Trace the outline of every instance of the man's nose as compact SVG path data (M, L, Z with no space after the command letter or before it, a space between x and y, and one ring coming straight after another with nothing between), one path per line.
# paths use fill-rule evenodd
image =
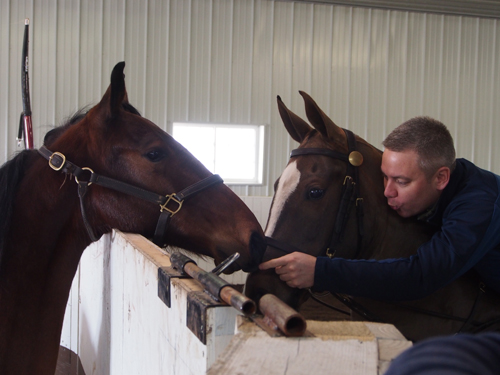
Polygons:
M395 188L394 190L392 183L389 181L388 180L385 184L384 195L386 198L394 198L397 196L397 192Z

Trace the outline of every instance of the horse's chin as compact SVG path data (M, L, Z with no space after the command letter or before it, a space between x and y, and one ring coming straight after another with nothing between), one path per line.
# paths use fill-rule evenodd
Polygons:
M214 261L217 266L222 262L232 256L236 251L241 255L222 272L225 274L231 274L237 271L242 270L248 273L253 272L258 270L258 265L262 262L262 258L266 245L263 237L257 232L252 232L248 240L240 243L225 243L221 240L222 245L217 246L213 252L215 254Z

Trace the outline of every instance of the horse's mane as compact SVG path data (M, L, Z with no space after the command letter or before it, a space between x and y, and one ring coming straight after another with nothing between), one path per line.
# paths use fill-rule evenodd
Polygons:
M26 171L31 165L30 161L35 159L37 152L36 150L25 150L18 153L10 160L5 163L0 169L0 261L0 266L2 261L6 235L9 232L14 203L18 187L24 176ZM44 139L44 144L50 144L56 139L70 126L80 121L87 113L87 109L81 109L68 119L61 125L47 132Z
M37 154L37 150L25 150L20 152L13 158L5 163L0 169L0 265L1 265L5 243L5 238L10 228L10 223L13 211L13 207L18 187L24 176L26 171L31 165L30 160L34 160ZM64 121L63 124L47 132L44 138L43 144L49 147L52 143L64 133L68 128L82 120L88 112L89 108L82 108ZM140 113L133 106L128 103L123 103L123 108L129 112L140 116Z
M24 150L16 155L14 158L6 162L0 169L0 253L0 265L1 263L4 246L5 238L8 232L13 209L13 205L17 190L20 182L24 176L25 171L30 165L29 160L33 160L36 151L30 150Z

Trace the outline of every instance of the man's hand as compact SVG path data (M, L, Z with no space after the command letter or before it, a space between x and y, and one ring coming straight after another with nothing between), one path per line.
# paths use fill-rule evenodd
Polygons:
M259 265L259 269L264 270L272 268L275 268L275 272L279 275L281 280L285 281L290 287L303 288L313 287L314 281L314 277L316 258L310 255L298 252L293 252L295 253L288 254L282 257L270 260Z

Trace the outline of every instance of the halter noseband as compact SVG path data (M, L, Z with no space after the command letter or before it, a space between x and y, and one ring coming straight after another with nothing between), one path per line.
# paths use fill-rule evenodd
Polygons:
M212 175L193 184L179 192L163 196L117 180L96 174L90 168L86 167L81 168L70 162L66 158L62 153L50 151L47 147L43 146L37 151L46 159L47 159L51 168L56 171L75 176L75 180L78 185L78 192L83 220L88 233L92 241L96 241L97 239L87 219L83 203L83 199L89 186L94 183L159 205L161 213L155 231L153 242L160 247L166 246L164 240L167 226L172 216L176 214L181 208L184 200L206 189L215 184L222 183L222 178L216 174ZM87 180L79 180L84 178L86 174L90 174Z
M356 150L356 142L354 134L349 130L343 129L347 137L348 149L348 154L341 153L336 151L320 148L299 148L291 151L290 157L294 157L306 155L317 155L326 156L343 161L347 162L347 169L343 184L342 194L333 232L329 247L326 250L326 255L332 259L335 255L337 246L343 242L345 230L351 208L354 203L356 205L358 229L358 235L357 248L355 257L359 256L362 246L362 239L364 234L363 221L363 198L359 198L358 167L363 163L363 157L361 153ZM293 246L270 237L266 237L268 245L286 253L290 253L296 251L303 252Z

